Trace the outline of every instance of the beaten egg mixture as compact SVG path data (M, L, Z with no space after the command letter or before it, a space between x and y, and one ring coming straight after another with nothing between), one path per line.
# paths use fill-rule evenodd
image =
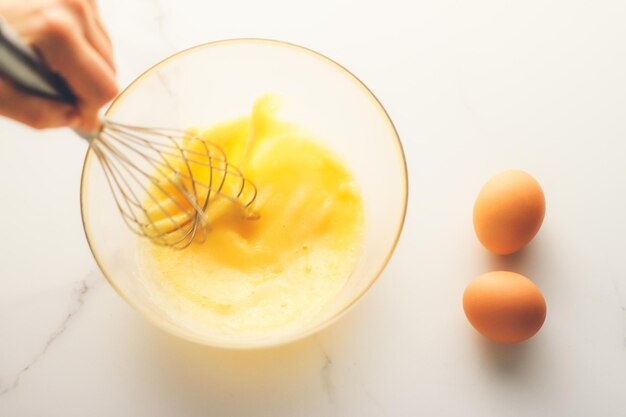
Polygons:
M341 289L352 270L360 249L364 216L361 196L354 178L338 156L315 140L298 127L276 118L276 99L270 95L258 100L250 115L222 123L207 130L195 131L202 139L221 146L230 161L241 169L245 177L256 185L258 193L252 208L255 214L254 220L226 198L215 197L208 209L210 224L205 242L195 242L183 251L155 245L144 239L140 242L145 274L142 279L153 301L178 324L196 331L207 331L224 335L239 335L262 336L268 332L300 326L319 315L324 307Z

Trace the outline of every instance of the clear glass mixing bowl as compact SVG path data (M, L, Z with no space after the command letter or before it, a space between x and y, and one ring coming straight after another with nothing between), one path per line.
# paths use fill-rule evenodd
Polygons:
M208 345L235 348L249 348L282 344L316 332L334 321L360 298L375 281L390 259L402 229L407 203L407 174L403 150L396 130L381 104L366 86L347 70L333 61L309 49L278 41L242 39L209 43L183 51L164 60L141 75L113 102L105 116L111 120L136 125L181 128L192 126L207 126L249 113L255 100L263 94L273 93L283 97L285 105L280 114L282 118L307 128L344 158L361 188L365 211L365 233L362 252L345 286L314 320L286 332L276 332L251 339L234 336L226 339L207 332L182 327L150 299L140 279L141 265L137 256L137 237L127 229L116 207L99 164L91 151L86 155L81 184L81 204L84 229L92 252L101 270L110 283L125 300L156 325L178 336Z

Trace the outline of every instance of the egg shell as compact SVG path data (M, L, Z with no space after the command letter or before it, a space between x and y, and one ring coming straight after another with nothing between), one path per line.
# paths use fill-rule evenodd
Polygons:
M545 213L545 199L543 191L539 183L528 173L518 170L508 170L494 176L482 187L475 201L473 216L474 228L478 238L485 248L496 254L504 255L513 253L519 250L532 240L541 227Z
M522 275L513 272L501 271L494 271L479 276L466 287L463 297L463 307L468 320L477 331L489 339L500 343L509 344L521 342L535 335L543 325L546 315L546 305L544 297L538 287L530 280Z

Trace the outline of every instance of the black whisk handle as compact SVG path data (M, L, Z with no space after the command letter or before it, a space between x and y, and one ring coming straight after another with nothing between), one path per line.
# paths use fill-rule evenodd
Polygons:
M76 104L76 97L61 77L50 70L45 64L37 52L28 46L8 25L0 15L0 75L12 81L16 87L27 93L72 104Z

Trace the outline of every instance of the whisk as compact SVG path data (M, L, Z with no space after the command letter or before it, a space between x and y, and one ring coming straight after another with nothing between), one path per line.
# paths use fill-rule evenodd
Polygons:
M203 241L210 226L207 211L212 202L219 197L229 200L242 209L245 216L255 218L251 206L257 195L257 190L254 184L246 179L237 167L229 163L223 150L215 144L206 141L191 132L177 129L140 127L104 119L98 132L75 131L88 142L91 150L98 159L118 209L128 227L136 234L151 239L154 243L179 249L187 247L195 240ZM19 88L28 93L74 104L77 100L63 80L47 68L36 52L27 46L0 18L0 73L11 80Z

